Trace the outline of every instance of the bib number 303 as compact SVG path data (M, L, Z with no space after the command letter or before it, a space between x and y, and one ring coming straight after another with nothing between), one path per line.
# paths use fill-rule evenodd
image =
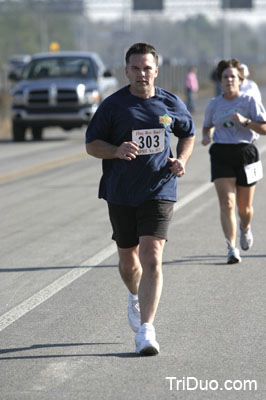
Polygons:
M139 147L139 151L138 154L140 155L144 155L158 153L163 151L164 149L165 133L165 129L161 128L162 129L153 129L133 130L132 133L132 140L138 143Z

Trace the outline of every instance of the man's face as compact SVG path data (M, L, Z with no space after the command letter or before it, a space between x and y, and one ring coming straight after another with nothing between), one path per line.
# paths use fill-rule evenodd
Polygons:
M129 59L129 61L125 68L127 78L129 79L130 85L130 90L133 95L140 97L146 98L154 96L155 92L154 85L154 81L158 74L158 68L156 65L155 60L152 54L148 53L149 54L132 54Z

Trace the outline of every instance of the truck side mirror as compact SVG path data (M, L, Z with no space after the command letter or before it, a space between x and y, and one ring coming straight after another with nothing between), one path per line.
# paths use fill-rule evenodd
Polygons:
M110 70L106 70L103 75L105 77L112 77L113 75Z
M8 74L8 79L12 81L19 81L21 77L20 74L17 73L13 71Z

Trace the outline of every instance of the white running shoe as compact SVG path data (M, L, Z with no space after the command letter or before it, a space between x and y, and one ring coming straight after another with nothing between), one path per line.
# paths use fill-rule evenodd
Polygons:
M243 230L240 222L240 243L241 247L244 251L248 250L252 247L253 243L253 236L250 226L247 230Z
M150 356L157 355L159 352L159 345L157 341L156 340L155 330L153 325L148 323L144 323L140 327L138 332L135 337L136 351L136 353L142 356Z
M240 254L238 249L233 247L229 244L228 245L228 251L227 260L227 264L231 264L240 263L241 261L241 259Z
M134 332L138 332L140 325L141 320L140 313L139 302L137 298L137 300L133 300L129 293L128 308L128 321L131 328Z

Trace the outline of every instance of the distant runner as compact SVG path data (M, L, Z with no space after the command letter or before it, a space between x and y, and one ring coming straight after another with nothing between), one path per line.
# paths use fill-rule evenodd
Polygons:
M206 146L213 141L209 151L211 160L211 179L215 185L220 205L220 214L222 227L228 248L227 263L232 264L241 262L240 253L236 245L237 222L235 212L235 204L238 208L240 235L240 244L243 251L251 248L253 244L253 235L251 229L251 223L253 215L253 200L256 182L262 178L262 167L259 157L259 152L254 142L262 135L266 135L266 113L263 105L252 97L240 92L240 88L244 78L243 69L237 59L219 61L217 69L217 75L221 82L223 93L211 100L206 109L203 130L202 144Z

